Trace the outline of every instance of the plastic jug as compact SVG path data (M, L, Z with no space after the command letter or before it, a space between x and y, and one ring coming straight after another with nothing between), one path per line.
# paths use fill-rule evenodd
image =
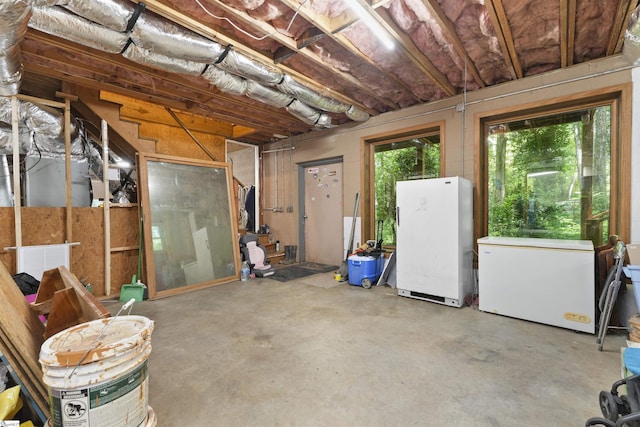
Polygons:
M249 266L246 261L243 261L241 268L241 281L248 281L250 278L250 270Z

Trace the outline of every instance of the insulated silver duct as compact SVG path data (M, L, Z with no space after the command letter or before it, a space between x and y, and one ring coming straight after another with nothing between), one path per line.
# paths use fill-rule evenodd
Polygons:
M214 66L209 66L203 74L203 77L210 81L214 85L224 92L241 96L245 94L247 89L248 83L246 79L233 75Z
M311 125L315 125L320 122L325 124L328 122L330 125L331 118L325 114L313 109L307 105L296 99L289 105L286 108L287 111L305 123Z
M280 82L283 77L283 73L276 67L254 61L245 55L235 51L231 50L220 63L215 65L218 67L233 74L250 79L257 80L262 83L272 86Z
M0 128L0 153L9 154L13 152L13 140L11 128L7 129L3 128ZM32 144L31 137L31 132L26 128L20 128L19 133L19 153L26 154L30 149Z
M31 2L26 0L1 0L0 6L0 95L5 96L10 96L18 93L22 77L21 51L20 44L26 33L27 29L27 24L31 15Z
M114 31L125 33L128 25L128 24L134 13L134 7L130 1L126 0L94 0L90 1L84 0L34 0L38 6L48 6L57 5L62 6L76 14L90 20Z
M129 47L121 54L126 58L137 63L146 65L154 68L171 72L199 76L205 70L206 64L198 62L179 59L174 58L139 47L134 44L130 44Z
M42 106L29 102L20 101L18 105L19 133L20 143L19 150L21 154L48 157L63 157L65 153L64 118L63 113L52 108ZM12 150L11 102L10 98L0 97L0 154L10 154ZM70 125L71 141L71 155L78 159L84 157L83 144L76 125L73 121Z
M206 64L216 62L225 50L224 46L191 32L187 32L182 28L162 18L146 13L140 16L130 35L132 40L135 44L153 52L187 61L194 61Z
M289 94L298 99L314 107L327 111L335 113L345 113L351 106L335 99L329 98L321 95L315 91L297 82L289 75L285 75L281 82L277 85L278 89L285 93Z
M194 75L202 75L224 92L248 96L261 102L278 107L284 107L293 115L304 122L320 128L331 127L331 117L319 110L345 114L353 120L366 121L370 116L356 107L322 95L285 75L275 66L257 61L241 53L185 29L163 18L143 10L143 4L136 5L125 0L33 0L34 5L38 7L29 25L41 31L110 53L120 53L129 60L155 68L171 72ZM29 1L10 0L8 4L14 7L0 8L0 19L17 15L21 5L28 7ZM13 87L0 81L0 89L15 94L19 88L19 83ZM63 12L62 7L74 13ZM142 13L137 17L136 8ZM23 19L26 28L27 17ZM20 64L19 58L14 64Z
M369 114L363 111L352 105L349 108L345 113L346 116L350 119L354 121L363 122L368 120L370 116L369 115Z
M30 27L46 33L52 34L60 28L65 28L65 39L109 53L120 53L126 45L128 41L128 35L97 25L81 17L70 13L59 7L47 7L49 8L33 7L33 15L29 23Z
M9 207L13 206L13 194L11 186L11 175L9 169L6 153L0 156L0 206L5 207Z
M246 95L251 98L261 102L270 104L280 108L288 106L295 99L288 95L271 88L262 85L249 79Z

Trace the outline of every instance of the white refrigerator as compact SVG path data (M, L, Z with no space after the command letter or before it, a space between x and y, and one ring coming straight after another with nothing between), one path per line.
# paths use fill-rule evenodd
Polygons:
M463 306L465 297L473 293L473 187L470 181L460 177L450 177L396 182L396 219L397 231L396 254L396 284L399 295L459 307Z
M571 240L505 237L482 237L478 242L479 309L483 311L584 332L595 333L594 247L592 242L587 240Z

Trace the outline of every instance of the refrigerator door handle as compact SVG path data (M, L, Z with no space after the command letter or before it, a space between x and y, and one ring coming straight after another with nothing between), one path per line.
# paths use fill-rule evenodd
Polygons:
M400 221L399 214L400 208L398 205L396 208L396 225L397 227L400 226Z

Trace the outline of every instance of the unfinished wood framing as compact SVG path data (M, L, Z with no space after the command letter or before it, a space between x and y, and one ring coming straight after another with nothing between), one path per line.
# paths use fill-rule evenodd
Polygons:
M111 240L112 248L110 260L111 264L111 294L105 293L104 278L104 222L103 209L86 207L74 208L72 221L74 240L80 244L71 248L75 256L71 259L70 269L83 283L92 283L94 296L100 297L118 295L122 284L130 283L132 275L137 271L138 244L139 238L138 205L112 207L110 211L110 221L113 228L118 233L112 233ZM38 207L21 208L24 229L29 231L23 237L23 245L59 244L64 242L63 228L66 220L64 208ZM13 218L14 208L2 207L0 211L0 221L7 226L0 229L0 248L13 246L14 239ZM0 260L11 274L16 274L16 251L12 250L0 251Z
M0 265L0 349L9 362L15 373L28 390L38 407L45 415L49 415L48 392L42 380L42 371L38 360L40 348L44 341L44 326L35 312L31 310L29 304L9 273L4 265Z
M81 323L103 318L110 317L110 313L80 282L69 270L63 266L44 272L35 303L30 307L40 315L49 315L45 328L44 337L46 339L63 330Z

